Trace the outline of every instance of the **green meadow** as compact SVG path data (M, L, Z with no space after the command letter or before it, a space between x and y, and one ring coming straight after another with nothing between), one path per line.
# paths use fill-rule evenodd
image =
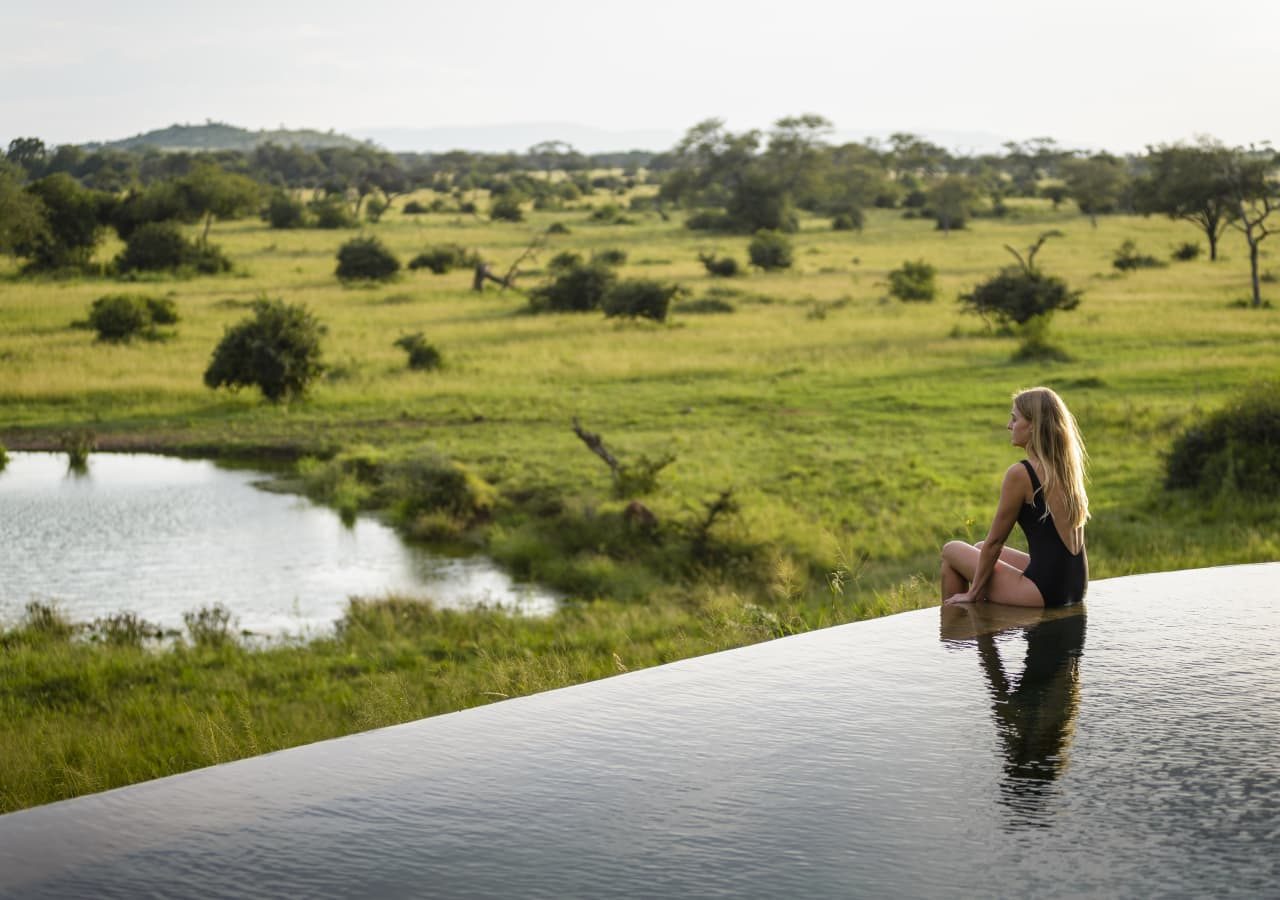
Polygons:
M628 213L632 225L591 223L588 209L528 213L526 223L492 223L470 215L390 213L366 228L405 261L434 243L461 243L504 271L555 221L567 226L526 263L514 289L471 291L471 270L403 272L395 283L343 286L334 275L336 249L355 231L273 230L255 219L215 223L210 237L237 265L232 275L139 281L21 278L13 265L0 273L0 442L10 449L56 449L65 431L92 430L99 448L305 462L284 485L334 499L322 484L326 461L356 452L375 459L445 458L493 487L491 510L468 523L403 522L407 534L468 546L566 594L563 612L534 621L492 611L450 612L398 600L355 604L335 636L306 644L251 649L236 642L185 642L166 649L101 640L42 618L8 624L0 637L0 812L270 750L581 681L790 633L936 603L937 550L948 538L983 538L1005 468L1019 457L1005 431L1011 392L1040 383L1057 389L1078 417L1091 457L1089 552L1092 577L1280 559L1280 510L1249 496L1165 491L1162 460L1176 434L1259 379L1280 375L1280 312L1238 306L1249 290L1245 243L1228 232L1217 263L1201 259L1121 274L1110 263L1123 240L1166 261L1175 245L1204 238L1190 225L1156 217L1087 216L1037 200L1011 200L1009 216L978 219L947 235L896 210L870 210L862 232L832 231L828 220L802 219L791 270L713 279L696 257L701 250L746 260L747 238L694 232L651 213ZM305 400L274 406L253 392L209 391L200 380L217 340L261 296L303 303L326 325L325 373ZM1050 228L1062 231L1038 253L1039 266L1085 292L1079 309L1054 316L1049 337L1070 360L1014 362L1017 340L962 312L956 296L1013 261L1003 245L1024 249ZM678 282L685 290L666 323L607 319L599 313L529 315L525 293L556 252L626 251L619 275ZM127 290L173 298L181 318L171 339L105 345L78 327L94 298ZM625 462L675 456L641 500L657 524L639 529L611 488L609 469L573 433L575 418ZM938 268L938 299L925 304L889 299L888 272L918 258ZM445 358L441 371L410 371L396 338L421 331ZM728 491L732 508L709 519L708 506ZM697 312L707 297L729 304L731 312ZM98 252L104 262L121 248L108 241Z

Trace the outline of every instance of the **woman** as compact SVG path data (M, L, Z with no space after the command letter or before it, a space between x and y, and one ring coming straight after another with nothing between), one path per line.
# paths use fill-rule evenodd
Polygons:
M1064 606L1082 601L1087 586L1088 568L1083 529L1090 513L1084 485L1086 453L1076 422L1059 395L1046 387L1036 387L1015 394L1008 426L1012 444L1025 450L1028 458L1013 465L1005 472L998 508L986 539L974 546L962 541L949 541L942 550L942 596L945 604L974 602L985 598L996 603L1021 606ZM1015 520L1027 536L1029 554L1004 546Z

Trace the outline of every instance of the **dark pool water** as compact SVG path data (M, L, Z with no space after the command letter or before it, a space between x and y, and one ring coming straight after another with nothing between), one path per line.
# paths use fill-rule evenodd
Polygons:
M93 454L85 474L70 473L64 454L14 452L0 479L0 622L13 623L31 600L56 604L78 622L128 610L166 627L182 628L182 613L219 602L233 611L243 629L270 636L324 632L343 613L349 596L378 597L393 593L432 599L443 606L500 605L540 614L554 608L555 598L547 592L516 583L485 557L447 558L405 544L389 526L373 518L360 517L348 528L334 511L298 496L257 489L269 477L261 472L148 454Z
M1276 896L1280 857L1280 563L1114 579L1094 583L1086 608L1052 614L999 609L923 611L811 633L298 749L0 817L0 896L792 897Z

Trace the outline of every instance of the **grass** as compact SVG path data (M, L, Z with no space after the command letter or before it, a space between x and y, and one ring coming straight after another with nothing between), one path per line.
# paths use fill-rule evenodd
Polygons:
M1016 459L1004 429L1011 391L1038 383L1056 387L1076 412L1092 454L1090 560L1093 577L1280 558L1280 514L1270 505L1232 494L1208 498L1163 490L1163 456L1182 427L1224 404L1255 377L1280 374L1280 315L1231 306L1248 288L1244 244L1227 235L1220 263L1197 260L1120 275L1110 261L1125 238L1158 252L1197 237L1186 223L1122 216L1088 219L1036 201L1014 201L1009 218L980 220L947 236L893 211L871 210L864 232L832 232L824 220L803 221L792 270L715 280L704 271L699 251L746 258L747 237L707 236L638 212L629 226L590 222L588 210L533 213L525 224L487 223L450 214L388 215L367 228L404 261L431 245L454 243L479 252L503 273L535 233L560 220L572 234L552 237L533 267L562 251L627 250L621 276L676 280L689 290L666 324L608 321L598 314L528 316L519 291L472 293L470 271L405 273L392 285L343 286L334 275L337 249L353 232L271 230L254 220L217 224L211 236L238 265L234 275L168 281L182 318L171 341L113 346L69 326L117 283L96 279L28 280L0 271L0 442L10 449L58 449L60 435L93 433L98 447L234 456L309 457L313 488L329 459L364 444L391 469L427 454L463 465L494 498L490 508L463 521L414 514L401 521L407 532L479 546L515 570L566 590L572 603L548 621L414 609L393 602L360 609L377 622L304 647L143 649L67 639L4 638L0 810L14 808L377 725L535 691L787 633L933 602L937 548L950 537L982 538L1006 467ZM278 408L249 393L209 392L200 381L215 343L260 294L306 303L328 327L328 372L307 400ZM1036 261L1085 293L1080 310L1055 317L1047 338L1064 356L1014 361L1017 342L960 313L954 297L1011 261L1002 244L1025 247L1047 228L1061 229ZM636 531L607 469L572 432L575 416L625 463L676 456L641 500L657 522L655 533ZM888 273L918 258L937 268L938 301L906 304L888 299ZM431 374L409 370L397 338L420 332L449 363ZM349 510L380 495L348 474L328 472L330 501ZM697 540L707 506L728 490L737 509ZM732 315L680 314L703 298L732 306Z

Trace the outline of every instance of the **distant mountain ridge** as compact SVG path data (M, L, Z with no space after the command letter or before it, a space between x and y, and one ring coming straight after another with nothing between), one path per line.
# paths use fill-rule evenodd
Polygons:
M176 124L119 140L84 145L92 149L144 150L150 148L166 151L206 151L229 150L248 152L263 144L273 143L283 146L296 146L310 150L328 147L355 147L367 145L365 141L332 131L324 132L311 129L282 129L253 131L224 123L208 122L201 125Z

